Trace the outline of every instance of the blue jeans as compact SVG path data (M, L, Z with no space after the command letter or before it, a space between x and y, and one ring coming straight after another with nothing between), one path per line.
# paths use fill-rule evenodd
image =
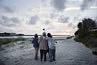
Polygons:
M55 61L55 51L57 50L53 49L49 49L49 57L50 61Z
M38 58L38 52L39 48L35 48L35 60L39 59Z

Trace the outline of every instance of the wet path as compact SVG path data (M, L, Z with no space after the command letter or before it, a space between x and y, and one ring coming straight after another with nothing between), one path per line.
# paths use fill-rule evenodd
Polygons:
M34 58L34 50L33 46L30 41L20 42L19 42L12 44L8 45L4 45L3 48L6 50L0 51L0 58L5 64L6 65L47 65L45 64L50 65L97 65L94 60L95 60L94 56L92 54L91 50L87 48L82 44L74 41L71 39L70 40L66 40L58 41L58 43L56 43L56 48L57 46L56 51L56 60L55 62L51 62L47 61L48 62L42 62L39 60L35 61Z

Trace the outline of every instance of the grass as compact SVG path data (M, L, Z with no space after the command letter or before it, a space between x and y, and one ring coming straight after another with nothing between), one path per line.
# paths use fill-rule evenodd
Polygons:
M97 38L93 37L92 37L86 36L88 37L80 38L76 38L78 37L74 38L75 41L83 43L85 45L90 48L95 47L97 47Z
M24 38L0 38L0 45L7 44L13 42L20 41L24 41L26 39Z
M74 40L78 42L81 42L82 43L87 47L91 49L93 54L96 55L97 55L97 50L93 50L93 48L97 48L97 33L93 34L95 33L93 31L90 35L82 37L75 36Z
M70 39L74 37L75 36L70 36L66 37L66 39Z

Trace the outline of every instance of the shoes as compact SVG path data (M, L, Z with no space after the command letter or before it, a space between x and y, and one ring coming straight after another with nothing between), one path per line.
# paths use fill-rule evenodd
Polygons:
M53 61L56 61L54 58Z
M46 61L48 60L43 60Z
M38 58L33 58L36 60L38 60Z
M42 62L42 58L40 61Z
M49 62L57 61L54 59L53 60L49 60Z

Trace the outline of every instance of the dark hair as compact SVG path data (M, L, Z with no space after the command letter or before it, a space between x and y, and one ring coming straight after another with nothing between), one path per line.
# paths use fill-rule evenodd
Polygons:
M35 33L34 38L38 38L38 35L36 34Z
M52 38L52 36L49 32L47 35L47 36Z
M45 30L45 28L42 29Z

